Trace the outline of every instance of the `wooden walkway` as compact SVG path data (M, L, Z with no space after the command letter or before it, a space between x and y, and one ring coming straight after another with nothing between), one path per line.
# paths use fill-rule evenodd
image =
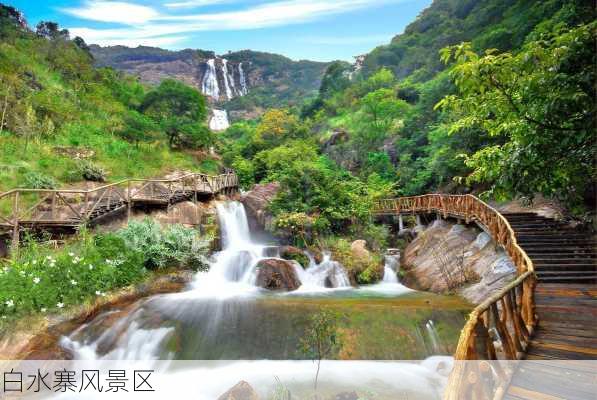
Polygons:
M13 245L18 245L20 232L24 230L49 230L72 229L85 225L97 224L103 219L116 214L126 212L129 217L133 208L154 207L166 207L182 201L195 200L209 196L236 191L238 187L238 178L234 172L214 176L197 173L186 174L172 179L128 179L90 189L16 189L0 194L0 231L12 235Z
M529 343L524 359L533 361L522 365L514 374L505 399L596 399L595 382L597 361L586 361L597 359L597 263L595 243L591 235L566 227L563 223L531 213L504 214L516 234L520 245L533 261L538 281L535 291L535 307L538 319L536 330Z
M488 379L493 382L494 393L502 393L506 399L597 399L595 388L597 383L597 261L596 242L591 234L567 227L564 223L530 213L512 213L502 214L473 195L433 195L381 200L372 211L378 215L407 215L435 213L476 223L492 236L495 242L503 247L512 259L518 270L518 278L513 282L474 309L462 331L455 357L456 363L451 375L445 395L446 399L479 399L488 398L484 391L488 385ZM511 363L473 363L457 362L466 360L528 360L518 368Z

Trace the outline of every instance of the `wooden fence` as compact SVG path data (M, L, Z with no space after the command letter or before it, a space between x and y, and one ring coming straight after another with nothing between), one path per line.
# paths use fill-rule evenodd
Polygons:
M455 355L455 365L450 377L444 397L449 400L501 398L511 375L511 363L490 362L467 363L466 360L519 360L525 352L536 323L534 296L534 289L536 284L533 263L517 242L514 231L505 217L489 205L472 195L452 195L430 194L428 195L379 200L374 206L373 213L380 215L438 213L446 217L451 216L480 224L507 253L513 261L517 269L518 278L473 310L461 333ZM490 392L486 391L489 387L493 388ZM488 377L492 380L489 384Z

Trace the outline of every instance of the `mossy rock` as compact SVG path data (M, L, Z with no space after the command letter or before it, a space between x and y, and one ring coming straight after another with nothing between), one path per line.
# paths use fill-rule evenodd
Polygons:
M287 260L292 260L298 262L303 268L307 268L310 262L308 257L301 249L291 246L285 246L280 249L280 257Z

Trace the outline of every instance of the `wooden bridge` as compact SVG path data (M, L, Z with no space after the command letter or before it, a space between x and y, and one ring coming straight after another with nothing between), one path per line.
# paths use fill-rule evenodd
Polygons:
M449 400L468 399L595 399L595 365L597 357L597 269L595 241L590 234L567 227L564 223L532 213L501 213L472 195L451 195L431 194L421 196L382 200L375 205L373 212L378 215L401 215L434 214L461 219L478 224L507 252L516 266L518 275L515 280L474 309L462 331L454 357L456 361L444 397ZM489 360L537 360L519 368L513 363ZM575 360L555 366L555 360ZM488 360L484 362L469 363L465 360ZM487 393L488 385L493 388Z
M85 225L97 224L104 218L120 213L126 212L129 218L132 209L136 207L167 207L178 202L224 193L236 191L238 187L238 179L234 171L215 176L198 173L191 173L170 179L128 179L90 189L16 189L0 194L0 232L11 233L13 246L18 246L20 232L25 229L34 230L45 230L72 229Z

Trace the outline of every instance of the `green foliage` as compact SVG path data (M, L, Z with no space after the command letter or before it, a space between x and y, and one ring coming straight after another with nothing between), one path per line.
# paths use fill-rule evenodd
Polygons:
M59 311L63 308L83 303L99 296L105 296L109 291L139 282L147 276L149 268L163 268L167 266L182 266L197 269L205 269L209 238L199 238L195 230L178 225L163 228L154 222L147 220L142 222L134 222L114 233L105 233L94 235L84 231L73 241L58 249L48 244L40 244L37 238L25 242L19 253L18 257L0 262L0 328L5 327L10 321L27 315Z
M204 125L207 115L206 99L196 90L178 81L166 79L157 87L148 93L141 104L140 109L164 129L169 141L170 146L195 147L205 146L211 143L210 131Z
M31 189L56 189L57 185L56 181L51 177L42 173L35 171L29 171L24 176L24 182L22 186L23 187Z
M183 265L197 269L203 269L207 268L206 254L209 246L209 240L199 238L198 234L192 229L186 228L181 225L170 225L164 228L158 223L150 219L146 219L140 222L133 221L126 227L118 231L116 235L124 241L128 248L135 249L143 255L145 267L149 269L159 269L171 265Z
M105 296L108 291L137 282L147 274L142 264L140 253L125 246L124 242L112 234L107 234L96 237L83 233L78 242L70 244L59 250L31 241L21 250L18 258L2 262L0 269L0 325L6 327L10 320L33 314L54 312L66 307L79 304L98 296Z
M451 74L459 90L459 94L445 97L438 105L452 114L449 124L451 133L476 128L487 132L492 137L502 138L503 143L481 149L466 158L466 164L474 170L467 181L492 184L491 194L500 200L518 194L531 197L537 192L567 200L569 204L579 204L596 178L594 164L596 154L593 123L596 117L594 97L595 65L597 60L593 51L597 25L593 23L569 30L561 29L538 40L527 43L518 54L487 52L481 56L474 52L468 44L446 48L441 54L446 63L454 59L456 63Z
M100 166L88 160L85 159L78 162L78 170L82 178L88 181L103 182L105 181L107 176L107 172Z
M52 177L58 185L82 179L71 153L58 152L57 148L71 148L75 154L77 148L94 151L94 161L111 172L111 178L157 176L167 168L189 169L197 167L194 156L169 149L167 145L166 127L156 124L149 116L138 112L148 90L132 76L126 76L113 70L94 68L92 59L82 40L68 40L58 26L45 24L40 32L45 37L39 37L23 27L20 13L3 6L0 10L0 119L0 166L0 190L4 191L22 184L28 171L40 172ZM189 126L175 126L185 138L176 145L197 147L209 142L211 135L207 133L203 121ZM201 119L201 110L190 113Z

